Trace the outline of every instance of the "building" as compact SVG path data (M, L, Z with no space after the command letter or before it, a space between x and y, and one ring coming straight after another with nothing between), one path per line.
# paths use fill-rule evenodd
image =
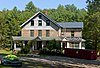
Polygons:
M57 41L61 44L61 49L62 47L65 48L74 48L81 49L85 49L85 48L84 44L83 44L85 40L83 39L82 38L82 32L83 26L83 22L56 22L50 18L45 14L42 13L42 12L38 12L30 18L20 26L21 28L21 36L12 36L14 44L13 42L13 46L14 50L19 50L21 49L17 47L17 42L20 41L22 42L23 46L26 46L27 41L31 40L33 41L32 45L32 49L34 50L38 50L44 48L42 47L47 46L48 41L55 39Z

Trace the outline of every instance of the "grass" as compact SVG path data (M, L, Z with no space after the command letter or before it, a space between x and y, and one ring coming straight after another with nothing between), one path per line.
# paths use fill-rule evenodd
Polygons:
M12 51L10 50L0 50L0 54L12 54Z

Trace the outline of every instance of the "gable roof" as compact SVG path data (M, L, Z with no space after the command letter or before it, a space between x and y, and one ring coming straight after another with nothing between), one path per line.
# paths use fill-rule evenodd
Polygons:
M57 22L58 25L63 28L83 28L83 22Z
M30 20L39 14L41 14L47 18L51 21L57 26L59 26L55 23L57 22L53 20L46 15L39 11L40 12L38 12L31 17L20 26L21 27L25 26Z

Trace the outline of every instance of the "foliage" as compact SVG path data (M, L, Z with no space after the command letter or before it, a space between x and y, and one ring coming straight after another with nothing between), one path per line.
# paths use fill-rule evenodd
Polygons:
M28 42L26 46L22 48L21 53L22 54L28 54L30 51L32 47L32 41L31 40L29 41Z
M88 15L88 17L87 15L85 21L84 19L85 23L84 22L85 26L83 32L83 37L87 40L86 44L86 48L91 49L100 50L100 44L99 46L100 42L100 36L99 38L100 34L100 6L99 8L100 4L100 1L98 0L87 0L88 7L87 5L88 9L88 13L87 11Z
M100 13L100 0L87 0L87 2L88 6L87 4L88 9L88 13L91 14L92 14L99 11Z
M45 48L41 49L39 54L41 54L44 55L42 54L47 55L60 55L61 57L62 53L60 43L58 43L55 39L50 41L49 42Z
M41 49L39 54L42 55L46 55L59 56L63 56L64 55L61 50L57 51L53 50L49 50L48 48L44 48L42 49Z
M59 43L54 39L54 40L49 41L48 45L47 43L47 48L50 50L56 50L56 51L61 49L61 47Z

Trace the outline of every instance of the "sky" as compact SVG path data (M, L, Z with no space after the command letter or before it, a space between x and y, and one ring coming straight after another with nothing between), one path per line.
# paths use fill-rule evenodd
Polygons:
M27 3L30 3L28 2L32 1L34 5L38 8L42 9L47 8L45 9L53 8L57 8L57 7L59 4L64 5L71 4L69 5L73 4L78 8L80 9L85 8L86 8L86 0L0 0L0 10L3 10L5 8L10 10L13 9L14 5L15 6L20 10L24 10Z

